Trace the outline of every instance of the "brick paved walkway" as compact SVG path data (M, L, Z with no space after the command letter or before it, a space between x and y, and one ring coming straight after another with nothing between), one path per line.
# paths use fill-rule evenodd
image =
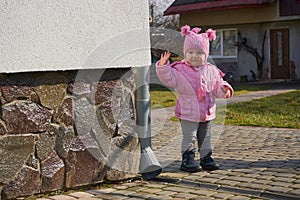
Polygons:
M114 184L110 186L82 192L74 192L67 195L60 195L44 198L39 198L39 200L53 199L60 200L73 200L78 199L82 200L99 199L194 199L227 199L231 200L266 199L278 199L282 200L289 199L300 199L300 129L269 128L222 125L214 125L213 150L215 160L221 165L221 169L216 171L210 172L189 173L178 170L181 163L180 146L181 136L180 127L178 122L173 122L169 119L173 115L173 107L164 109L152 111L152 147L163 168L163 172L155 179L148 181L141 180L139 176L134 180L126 181L122 183ZM272 95L288 91L294 88L287 88L278 90L268 91L268 95ZM259 93L252 93L256 98L260 98ZM239 99L246 99L240 96ZM239 100L233 99L236 103Z

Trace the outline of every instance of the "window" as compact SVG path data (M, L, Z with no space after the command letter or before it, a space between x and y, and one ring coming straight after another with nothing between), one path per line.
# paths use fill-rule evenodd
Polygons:
M290 1L284 0L286 1L280 0L279 5L280 16L285 16L300 15L300 0L288 0Z
M225 29L223 30L216 30L216 40L212 41L210 44L210 55L213 57L237 57L237 48L235 44L237 40L237 30L235 29Z
M282 32L277 32L277 60L278 66L282 66L283 64L283 54L282 39Z

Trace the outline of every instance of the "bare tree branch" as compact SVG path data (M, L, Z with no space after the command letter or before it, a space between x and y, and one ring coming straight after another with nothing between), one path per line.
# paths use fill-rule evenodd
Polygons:
M255 57L257 66L258 75L259 79L262 77L263 73L263 64L265 56L264 55L265 44L266 36L267 31L264 32L264 33L262 45L261 53L258 52L257 48L254 47L247 44L247 39L242 37L241 33L239 32L238 31L238 36L239 40L238 44L237 44L239 48L243 49Z

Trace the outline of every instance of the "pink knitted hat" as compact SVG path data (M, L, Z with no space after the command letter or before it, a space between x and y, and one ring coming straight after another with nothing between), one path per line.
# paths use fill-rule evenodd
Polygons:
M182 36L186 36L185 39L184 43L184 47L183 52L184 50L184 57L186 53L186 52L191 49L198 49L203 52L206 56L206 58L208 58L209 52L209 41L215 40L216 38L215 30L209 29L204 33L198 34L201 30L201 28L198 28L196 27L192 29L190 29L190 26L186 25L181 28L181 32Z

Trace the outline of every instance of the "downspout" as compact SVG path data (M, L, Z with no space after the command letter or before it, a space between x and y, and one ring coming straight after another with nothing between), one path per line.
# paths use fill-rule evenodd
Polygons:
M139 168L143 179L148 180L154 178L160 174L162 170L162 168L157 159L154 153L151 148L151 132L150 109L150 104L149 79L149 67L137 67L135 73L135 79L137 88L135 92L136 121L136 130L138 134L141 151L140 163Z

